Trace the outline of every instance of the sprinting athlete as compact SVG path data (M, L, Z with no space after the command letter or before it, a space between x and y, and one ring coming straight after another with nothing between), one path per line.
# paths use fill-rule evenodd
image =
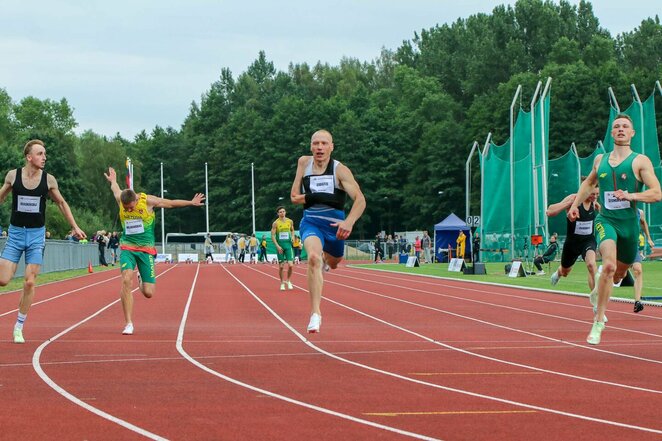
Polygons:
M116 171L112 168L108 168L108 174L103 174L111 184L111 190L119 206L119 217L123 228L123 232L120 242L120 265L122 278L121 297L125 321L125 326L122 335L131 335L135 332L132 319L133 305L133 297L131 291L134 270L137 266L139 274L139 286L141 291L146 298L151 298L155 293L156 283L154 257L157 253L154 234L155 220L154 208L173 208L204 205L205 196L199 192L190 200L172 200L161 198L143 193L137 193L130 189L121 190L116 180Z
M291 191L291 203L304 205L304 214L300 226L300 233L308 258L307 279L311 302L311 315L307 330L310 334L319 332L322 319L320 307L323 282L322 269L328 267L335 269L344 256L344 240L348 238L354 226L366 207L365 198L350 169L338 161L330 159L334 146L331 133L325 130L318 130L312 135L310 147L312 155L299 157L296 173ZM347 194L353 201L352 208L347 216L343 213Z

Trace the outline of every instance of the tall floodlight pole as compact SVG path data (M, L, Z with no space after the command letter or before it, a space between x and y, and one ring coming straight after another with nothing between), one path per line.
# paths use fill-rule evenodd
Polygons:
M165 254L165 228L164 209L165 208L161 207L161 221L162 243L162 254ZM164 199L164 191L163 168L163 161L160 164L160 180L161 198Z
M254 175L254 163L251 163L251 186L252 208L252 230L254 236L256 234L255 213L255 196Z
M515 253L515 212L514 201L515 197L514 178L514 169L515 165L514 156L514 122L515 118L514 113L514 108L520 95L522 90L522 86L518 85L516 92L510 107L510 217L511 230L510 245L510 254L514 259Z
M205 201L206 223L206 233L209 234L209 200L208 179L208 165L206 161L205 164Z

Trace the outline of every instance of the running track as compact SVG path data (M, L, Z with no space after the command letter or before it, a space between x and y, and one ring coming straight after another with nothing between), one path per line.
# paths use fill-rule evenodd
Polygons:
M322 333L310 336L305 333L309 312L304 265L295 266L294 291L279 292L275 265L159 265L157 295L149 301L136 292L134 336L121 336L122 314L118 299L119 279L116 271L103 272L39 287L24 330L26 345L15 345L10 340L19 293L0 294L0 326L6 338L0 339L0 439L114 440L157 439L188 440L286 439L290 440L405 439L482 440L662 440L662 380L662 308L647 307L639 316L631 313L631 304L611 303L608 310L609 321L600 346L590 347L584 343L593 316L587 298L343 267L326 275Z

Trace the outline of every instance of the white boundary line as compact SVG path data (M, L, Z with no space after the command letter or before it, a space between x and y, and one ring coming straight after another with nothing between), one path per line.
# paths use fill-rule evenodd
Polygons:
M178 334L176 346L178 351L184 358L197 367L206 372L228 382L257 392L264 395L313 410L357 423L365 425L406 436L418 439L427 440L436 440L438 439L423 435L391 427L338 412L301 401L260 388L229 377L209 368L192 357L184 350L183 345L184 334L189 311L198 275L199 264L196 273L183 314ZM222 268L251 294L260 303L288 328L298 336L304 343L306 340L288 324L283 320L260 299L256 296L238 279L223 266Z
M655 429L587 416L529 404L464 390L427 382L380 369L350 360L329 352L317 346L306 339L286 322L251 290L233 274L229 273L239 283L279 321L284 324L287 328L301 339L305 344L319 352L329 357L363 369L393 377L398 379L447 391L498 402L511 405L569 417L614 426L658 434L662 434L662 430ZM341 304L337 302L333 301L333 303L351 310L377 321L417 336L427 341L434 343L444 345L439 342L406 329L400 327ZM277 278L252 267L251 270L275 279ZM308 291L302 288L303 291ZM326 300L330 301L327 297Z
M64 397L75 404L97 415L118 425L148 438L155 440L166 440L166 438L148 431L90 405L64 389L51 379L44 371L41 366L40 359L42 353L47 346L75 328L97 316L112 306L121 301L121 299L117 299L86 318L73 325L41 344L34 353L32 359L32 364L34 369L41 379L50 387ZM178 265L176 265L160 273L157 277L162 276ZM134 288L132 293L138 290L138 288ZM82 289L88 288L84 286Z

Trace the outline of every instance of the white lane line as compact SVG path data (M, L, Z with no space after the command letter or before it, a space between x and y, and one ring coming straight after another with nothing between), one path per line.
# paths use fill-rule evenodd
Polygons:
M166 440L166 438L148 431L90 405L74 395L70 393L60 386L47 375L42 368L40 360L41 354L47 346L72 330L95 317L119 302L122 299L117 299L86 318L73 325L41 344L34 353L32 359L32 364L34 369L41 379L50 387L61 395L75 404L97 415L118 425L148 438L155 440ZM157 277L162 276L178 265L176 265L160 273ZM132 292L139 290L136 287Z
M661 360L640 357L619 352L609 351L598 347L575 343L567 340L563 340L491 322L478 319L425 305L378 293L371 291L365 290L329 280L328 283L335 284L346 287L377 296L426 309L428 309L468 320L474 321L491 326L527 335L562 344L617 356L651 363L662 364ZM506 309L563 320L581 323L589 324L591 323L576 319L507 306L476 300L464 299L460 297L412 288L407 286L395 285L391 283L386 283L375 280L369 280L370 283L380 284L402 289L412 291L443 297L448 297L460 300ZM662 337L658 335L620 327L608 326L608 329L612 329L657 337ZM361 281L366 283L366 280L348 276L337 276Z
M115 279L119 278L121 276L113 276L113 277L88 285L72 290L66 292L55 296L50 298L35 302L32 305L32 307L46 303L68 295L102 284ZM14 313L18 312L18 309L14 309L0 314L0 318L1 317Z
M190 356L183 348L183 342L185 329L190 307L192 301L199 270L199 264L181 320L176 346L180 354L187 360L199 368L208 373L231 383L286 402L357 423L383 430L418 439L427 440L436 440L438 439L384 425L345 414L298 400L266 390L224 375L217 371L211 369ZM298 334L299 338L305 341L305 339L279 317L263 302L256 296L240 281L224 267L221 267L253 295L253 297L272 313L277 318L294 333Z
M661 430L587 416L510 400L427 382L380 369L344 358L320 348L305 338L283 319L261 299L233 274L230 273L243 287L279 321L302 340L306 345L327 356L354 366L410 382L427 386L434 388L507 404L541 411L573 418L614 426L658 434L662 434ZM453 349L454 348L407 329L398 326L334 301L324 298L328 301L389 326L418 337L429 342ZM540 369L494 359L498 362L564 376L573 377L567 374L557 373ZM275 279L275 277L260 270L250 268L254 271ZM460 349L455 349L461 352L489 359L480 355L467 352ZM587 379L594 382L601 383L602 381ZM634 389L639 389L634 387L628 387ZM305 291L307 289L299 288ZM651 391L657 393L660 391Z

